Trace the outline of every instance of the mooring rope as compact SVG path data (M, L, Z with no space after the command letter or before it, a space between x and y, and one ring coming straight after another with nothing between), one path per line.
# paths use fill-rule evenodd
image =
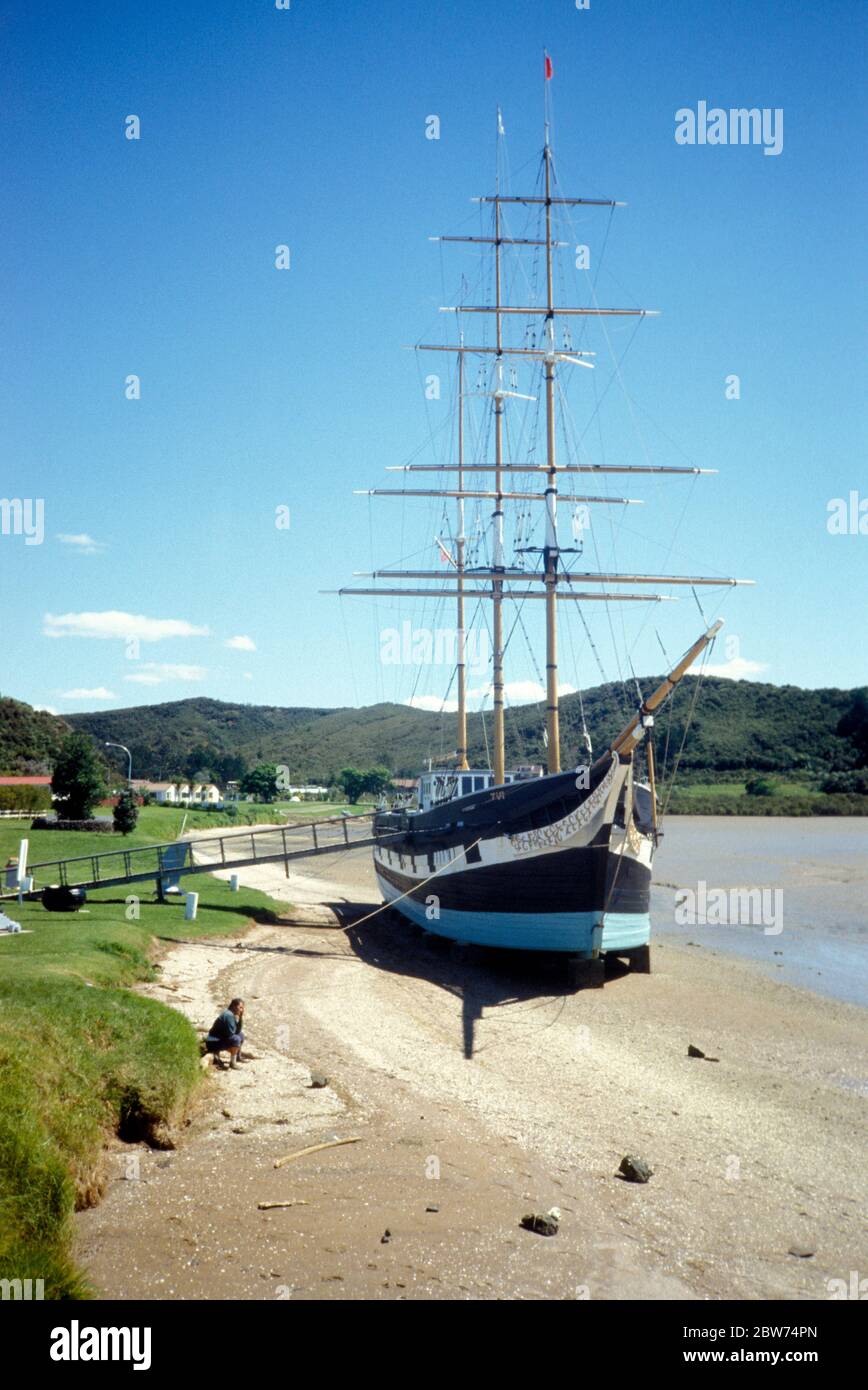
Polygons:
M456 854L449 862L399 896L383 904L361 918L355 919L341 930L346 931L358 926L392 907L419 889L423 888L446 869L450 868L460 857L465 856L481 842L484 836L480 835L477 840L470 845L463 847L460 854ZM499 825L500 821L494 824Z

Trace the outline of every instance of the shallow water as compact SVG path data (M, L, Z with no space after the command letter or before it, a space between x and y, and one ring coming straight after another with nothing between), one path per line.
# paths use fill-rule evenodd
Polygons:
M655 857L652 920L655 934L750 959L780 980L868 1008L868 817L813 818L695 817L671 816L665 821L663 839ZM713 925L714 909L702 913L700 881L707 892L740 888L767 890L763 904L756 897L751 911L730 899L720 915L724 925ZM685 888L697 896L696 913L680 910L687 923L676 922L676 897Z

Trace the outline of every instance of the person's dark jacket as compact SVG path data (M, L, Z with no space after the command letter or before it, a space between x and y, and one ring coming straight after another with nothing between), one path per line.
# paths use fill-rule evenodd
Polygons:
M208 1041L229 1041L241 1031L240 1021L231 1010L225 1009L213 1023L208 1036Z

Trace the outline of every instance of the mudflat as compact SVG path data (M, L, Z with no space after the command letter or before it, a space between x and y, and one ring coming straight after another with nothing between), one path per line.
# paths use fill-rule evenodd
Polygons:
M280 924L254 927L236 942L178 944L162 957L161 984L146 988L206 1028L231 995L244 996L251 1060L236 1071L211 1071L191 1122L170 1152L119 1144L108 1156L111 1179L101 1205L77 1215L76 1254L102 1298L253 1299L390 1298L651 1298L825 1299L853 1271L867 1271L865 1117L868 1059L864 1010L771 980L753 964L668 940L654 945L650 977L614 969L603 990L577 987L552 960L451 947L380 912L367 852L359 851L314 861L310 875L264 865L243 871L244 880L289 904ZM559 1233L545 1236L520 1228L522 1216L560 1209ZM648 1183L629 1183L616 1175L627 1153L643 1158L654 1171ZM319 1150L275 1168L275 1161L308 1146L348 1137L359 1142ZM312 1069L328 1077L328 1085L310 1088Z

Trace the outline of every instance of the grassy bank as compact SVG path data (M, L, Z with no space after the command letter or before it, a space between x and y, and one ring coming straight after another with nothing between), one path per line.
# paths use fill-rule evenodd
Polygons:
M772 782L773 790L771 795L749 795L745 780L678 782L668 803L668 813L678 815L801 816L868 816L868 796L851 793L825 793L805 780L786 780L774 778ZM667 794L664 790L662 798L665 804Z
M150 1136L181 1119L200 1078L198 1036L182 1014L131 992L128 986L153 977L155 948L159 938L231 935L249 922L286 909L253 889L232 893L227 884L206 875L198 877L199 915L195 923L183 922L183 903L157 904L150 893L141 893L138 920L128 920L123 889L108 889L90 896L85 909L76 915L49 914L39 904L6 905L6 911L29 933L2 938L0 947L0 1278L44 1278L46 1298L70 1298L86 1293L85 1283L68 1256L72 1210L98 1199L104 1180L103 1144L108 1132L132 1139ZM32 861L152 841L152 830L146 825L124 841L118 836L29 832ZM0 857L16 852L21 830L1 825Z
M140 808L137 833L147 829L150 838L142 843L175 839L183 824L185 834L196 830L224 827L228 830L263 824L291 824L345 814L357 814L373 809L369 804L350 805L346 803L312 802L294 803L276 802L269 804L237 803L233 808L216 811L196 809L186 810L182 807L154 805Z

